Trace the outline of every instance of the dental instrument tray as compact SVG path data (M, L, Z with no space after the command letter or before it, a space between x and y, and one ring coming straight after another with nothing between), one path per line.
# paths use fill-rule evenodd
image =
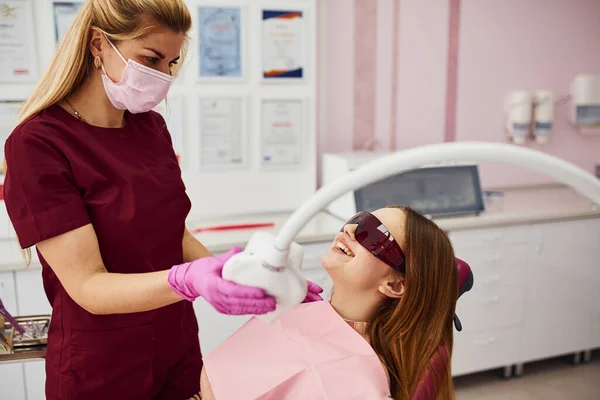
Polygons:
M2 337L0 343L0 362L6 359L21 358L28 358L28 354L35 355L34 359L44 354L47 343L48 333L50 322L50 315L36 315L34 316L27 316L15 317L19 325L24 328L25 332L21 335L17 329L5 321L3 325Z

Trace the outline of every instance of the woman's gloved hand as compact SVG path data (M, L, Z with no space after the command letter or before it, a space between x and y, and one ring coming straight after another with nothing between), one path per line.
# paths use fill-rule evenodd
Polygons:
M189 301L193 301L198 297L202 297L220 313L228 315L246 315L250 314L261 315L275 310L276 302L274 298L265 294L263 289L239 285L233 282L227 281L222 278L222 270L225 263L234 255L241 252L241 248L235 247L229 252L217 257L207 257L172 267L168 276L168 281L172 289L183 298Z
M323 289L318 285L312 282L307 280L308 288L307 295L303 302L304 303L314 302L323 300L321 296L320 295L323 291Z

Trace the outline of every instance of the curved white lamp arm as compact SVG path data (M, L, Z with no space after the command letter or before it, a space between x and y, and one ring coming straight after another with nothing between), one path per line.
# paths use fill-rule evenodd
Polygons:
M564 184L570 186L600 205L600 180L586 171L568 162L541 152L508 144L465 142L457 142L429 145L396 152L369 163L341 178L324 186L295 211L285 223L277 236L275 244L278 251L284 252L289 248L290 244L303 227L317 214L328 206L332 201L349 192L402 172L437 162L498 162L525 167L551 177Z
M349 192L402 172L438 162L497 162L511 164L531 169L572 187L595 202L600 206L600 180L584 170L559 158L547 155L541 152L506 144L482 143L444 143L405 150L380 158L323 187L296 210L283 226L277 237L264 232L257 232L247 245L245 251L235 256L224 265L223 278L242 284L260 287L277 299L277 311L262 318L269 320L301 302L306 294L306 281L299 270L302 260L302 248L292 241L303 227L317 214L337 198Z

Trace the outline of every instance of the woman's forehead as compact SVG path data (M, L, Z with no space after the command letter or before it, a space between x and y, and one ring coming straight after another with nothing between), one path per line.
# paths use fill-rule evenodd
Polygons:
M398 243L402 246L405 241L405 225L406 217L404 211L398 208L382 208L371 213L378 218L392 234Z
M178 56L182 45L185 40L185 34L173 32L173 31L166 28L158 27L156 29L137 40L138 45L142 47L157 50L167 58L170 59L174 58Z

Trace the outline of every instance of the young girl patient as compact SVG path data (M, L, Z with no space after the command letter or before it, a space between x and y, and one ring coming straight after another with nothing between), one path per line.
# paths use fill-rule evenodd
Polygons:
M409 208L392 206L369 213L359 213L346 223L335 239L329 252L321 257L321 262L333 281L333 292L330 303L337 313L369 343L379 358L388 378L389 392L394 399L412 399L415 393L423 391L423 385L430 385L428 398L447 399L454 398L450 367L453 342L453 322L458 292L457 269L453 249L448 237L436 224ZM203 400L215 399L206 369L207 365L201 375L201 392ZM256 346L269 346L258 342ZM232 376L231 384L236 385Z

